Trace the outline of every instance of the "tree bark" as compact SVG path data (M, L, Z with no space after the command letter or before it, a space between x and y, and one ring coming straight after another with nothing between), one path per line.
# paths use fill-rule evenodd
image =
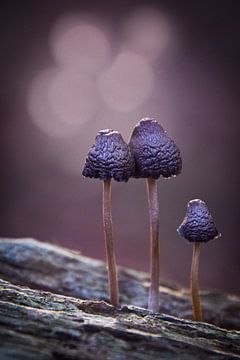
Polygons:
M85 257L75 252L31 239L0 239L0 277L6 280L0 280L0 360L23 359L69 359L120 360L144 359L148 360L161 358L166 359L231 359L240 358L240 332L235 330L240 330L240 299L236 296L212 292L201 292L204 320L213 324L195 322L186 319L192 318L190 295L188 291L176 285L163 283L161 287L160 313L156 314L142 308L147 306L148 278L146 274L123 268L119 268L120 300L122 307L118 309L104 302L107 298L107 276L105 263ZM18 285L28 286L37 290L26 289Z

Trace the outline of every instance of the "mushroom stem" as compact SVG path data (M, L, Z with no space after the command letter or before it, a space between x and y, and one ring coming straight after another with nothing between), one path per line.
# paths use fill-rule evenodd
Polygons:
M200 242L195 242L193 246L192 264L191 269L190 286L191 288L192 300L193 316L195 321L202 321L202 315L200 299L199 295L198 274L198 269L200 250Z
M111 202L111 178L103 181L103 222L105 242L106 256L107 260L108 278L108 282L110 302L112 305L117 306L119 305L119 295L118 286L117 273L115 255L113 243L112 219Z
M148 300L148 309L155 312L159 312L159 211L158 200L157 183L155 179L148 177L147 180L148 199L149 207L150 229L151 252L150 257L150 284Z

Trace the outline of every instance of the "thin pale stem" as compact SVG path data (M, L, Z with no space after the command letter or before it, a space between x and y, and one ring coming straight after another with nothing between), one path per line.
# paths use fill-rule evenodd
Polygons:
M192 299L193 317L195 321L202 321L202 315L200 298L199 294L198 275L199 258L200 252L200 242L195 242L193 246L192 264L191 269L190 285L191 289Z
M117 275L115 256L113 241L112 221L111 200L111 179L107 179L109 180L104 180L103 185L103 223L105 242L106 256L107 260L108 278L109 295L110 299L110 303L115 306L119 306L119 295Z
M159 211L158 198L157 183L154 179L149 177L147 180L148 199L149 207L150 229L150 241L151 245L150 256L150 284L148 300L148 309L155 312L159 312Z

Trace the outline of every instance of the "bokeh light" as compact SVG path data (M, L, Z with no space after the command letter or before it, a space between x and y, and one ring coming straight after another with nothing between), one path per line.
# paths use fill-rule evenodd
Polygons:
M66 137L71 135L75 133L77 126L73 124L70 125L66 122L61 121L55 112L51 105L49 98L49 92L51 84L54 80L58 73L58 69L54 67L53 68L49 68L39 73L33 80L29 88L27 100L27 105L31 118L33 122L44 134L55 137L60 138Z
M110 53L110 44L104 33L100 28L81 18L81 17L66 16L61 18L55 23L50 36L50 45L53 56L57 63L61 67L74 69L81 73L91 73L89 74L97 73L103 69L109 61Z
M171 44L173 40L173 28L165 14L155 9L147 7L141 7L136 10L133 14L128 17L123 27L123 39L125 42L125 46L152 60L155 59L163 53Z
M96 84L93 79L81 73L79 74L69 70L59 71L51 83L49 89L49 101L52 108L61 121L71 124L81 124L91 119L96 112L98 101L98 93L96 88Z
M99 85L100 92L108 106L116 110L125 112L130 111L140 106L152 93L154 84L154 75L151 67L143 57L134 53L128 52L121 52L115 59L110 67L100 76Z
M153 69L145 56L129 50L121 50L116 57L111 57L111 51L110 44L105 34L101 29L101 24L93 25L93 21L76 15L77 16L63 16L55 22L50 33L50 46L52 54L56 62L56 66L37 75L29 89L28 106L33 122L48 135L58 137L68 137L78 131L81 125L91 120L96 120L96 113L100 114L99 108L107 113L110 108L116 113L125 113L134 111L146 102L154 89L154 80ZM125 48L120 42L120 48ZM153 28L152 33L157 29Z

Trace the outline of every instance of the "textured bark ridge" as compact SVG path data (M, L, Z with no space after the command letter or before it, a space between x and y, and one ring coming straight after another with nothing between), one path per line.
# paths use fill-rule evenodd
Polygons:
M97 360L106 359L121 360L142 359L146 360L157 359L231 359L240 358L240 320L240 301L238 297L216 293L202 293L204 319L212 324L194 322L186 319L191 318L191 306L188 291L175 285L161 284L161 313L155 314L141 308L146 306L147 298L148 278L146 274L123 268L119 270L121 301L122 307L117 309L104 302L107 298L107 276L104 262L87 258L77 253L59 247L29 239L9 240L0 240L0 277L6 280L0 280L0 360L23 359L92 359ZM28 286L37 290L32 290L18 285Z

